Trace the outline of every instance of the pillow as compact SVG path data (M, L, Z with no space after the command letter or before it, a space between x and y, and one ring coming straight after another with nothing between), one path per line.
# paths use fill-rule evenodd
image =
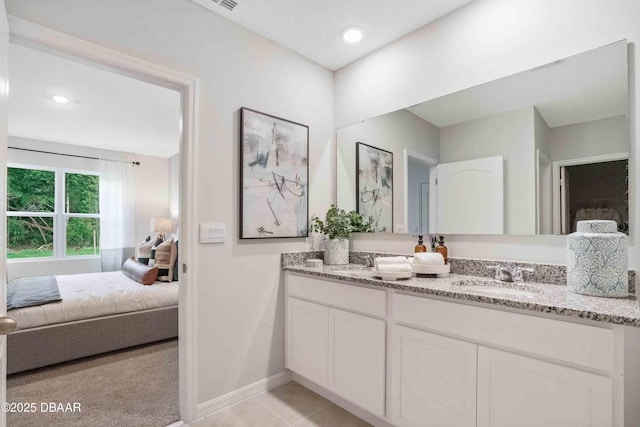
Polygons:
M55 276L37 276L35 277L24 277L11 280L7 285L7 310L40 305L61 301L61 297Z
M167 282L171 282L173 279L175 264L177 256L177 248L173 238L171 240L163 242L158 245L153 247L150 262L153 262L153 266L158 267L158 275L157 280Z
M153 246L159 245L163 240L159 235L155 240L151 240L151 236L148 236L143 243L139 246L139 252L138 261L146 265L154 265L150 261Z
M178 241L175 242L176 246L176 258L174 266L173 281L178 281L179 279L179 248Z
M122 273L133 280L140 283L144 285L151 285L155 282L158 275L158 267L151 267L140 262L135 260L135 258L131 257L125 261L122 267Z

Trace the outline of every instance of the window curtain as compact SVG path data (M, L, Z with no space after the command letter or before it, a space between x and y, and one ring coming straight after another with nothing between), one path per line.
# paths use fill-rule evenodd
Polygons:
M116 271L121 270L122 265L127 258L135 255L134 232L133 185L132 164L127 162L100 160L100 193L99 197L100 207L100 239L102 271Z

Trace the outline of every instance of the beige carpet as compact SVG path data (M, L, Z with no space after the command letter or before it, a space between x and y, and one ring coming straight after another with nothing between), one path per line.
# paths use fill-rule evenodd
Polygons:
M162 427L179 420L178 385L178 350L177 339L159 343L82 359L78 362L71 362L9 376L7 387L7 402L35 402L38 409L36 413L7 413L8 427L39 426ZM41 412L41 402L69 403L80 402L82 412Z

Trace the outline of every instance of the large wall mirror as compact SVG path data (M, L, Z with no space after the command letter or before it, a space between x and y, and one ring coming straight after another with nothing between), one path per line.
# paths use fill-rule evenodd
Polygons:
M628 233L628 166L630 139L628 108L627 44L624 40L568 58L339 129L337 133L337 204L373 216L379 232L465 234L508 234L512 235L565 234L575 231L576 221L584 219L610 219L618 222L619 230Z

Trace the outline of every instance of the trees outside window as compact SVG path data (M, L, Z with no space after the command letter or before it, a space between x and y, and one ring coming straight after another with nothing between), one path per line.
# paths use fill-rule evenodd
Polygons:
M42 169L19 165L11 165L8 170L7 207L7 239L8 247L7 258L63 257L95 255L99 255L99 176L94 173L59 169Z

